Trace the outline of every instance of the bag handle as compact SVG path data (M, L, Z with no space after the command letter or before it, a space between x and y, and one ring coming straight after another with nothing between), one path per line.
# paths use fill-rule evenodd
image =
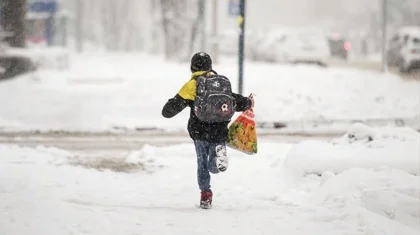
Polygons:
M248 97L251 99L255 99L253 98L257 95L255 93L251 93ZM253 113L253 106L250 106L252 107L244 112L247 112L249 111Z

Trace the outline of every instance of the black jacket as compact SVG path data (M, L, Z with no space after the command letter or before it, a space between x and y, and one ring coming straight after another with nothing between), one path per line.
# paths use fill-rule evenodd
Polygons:
M228 126L229 122L211 123L203 122L198 119L194 113L193 110L196 88L196 82L195 78L199 76L204 75L209 72L200 71L193 74L191 80L187 82L175 96L167 101L162 110L163 117L168 118L172 118L183 110L188 106L190 107L190 116L187 127L190 137L194 140L202 140L214 143L225 142L227 141L228 133ZM239 94L232 93L236 101L236 112L242 112L250 108L252 104L250 99Z

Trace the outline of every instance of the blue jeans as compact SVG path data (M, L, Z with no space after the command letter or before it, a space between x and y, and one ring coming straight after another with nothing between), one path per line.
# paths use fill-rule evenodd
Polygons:
M216 146L221 145L225 146L225 142L219 143L211 143L206 141L198 140L194 141L197 157L197 168L198 184L201 191L209 191L211 187L210 182L211 176L210 178L210 173L215 174L219 173L219 169L217 168L216 161Z

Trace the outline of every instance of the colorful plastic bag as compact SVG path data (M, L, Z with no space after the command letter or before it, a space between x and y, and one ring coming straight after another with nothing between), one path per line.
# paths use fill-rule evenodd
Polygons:
M253 109L252 108L242 113L229 127L228 138L227 146L234 149L245 153L251 155L256 154L258 149L257 146L257 137L256 128Z

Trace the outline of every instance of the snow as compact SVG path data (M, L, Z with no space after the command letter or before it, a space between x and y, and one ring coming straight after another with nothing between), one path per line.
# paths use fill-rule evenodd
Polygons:
M302 174L316 174L320 175L324 172L340 173L354 167L374 168L383 165L402 170L409 173L420 175L420 133L408 128L389 127L383 128L374 128L358 123L351 126L345 135L338 139L329 142L312 140L308 141L304 141L295 146L288 154L285 164L294 169Z
M77 55L70 52L66 54L71 62L68 70L59 71L51 69L43 69L33 74L26 75L13 80L0 82L0 94L3 104L0 108L0 119L3 128L50 130L110 130L116 127L127 128L158 128L168 130L185 130L189 112L185 111L175 118L168 120L161 117L161 109L166 101L177 93L181 87L190 77L189 64L166 62L162 58L145 54L131 54L89 53ZM254 63L246 63L244 93L248 95L252 92L256 94L256 105L255 109L257 123L294 121L298 123L292 128L306 128L317 122L326 122L327 129L332 125L331 120L344 121L375 119L395 119L414 118L414 125L420 126L418 111L420 107L420 83L416 81L406 81L394 75L340 68L324 68L306 65L281 65ZM231 78L234 90L237 90L237 61L220 58L222 62L214 66L217 71ZM347 122L337 128L342 132L349 126Z
M420 36L420 27L416 26L405 26L398 30L398 33L403 34L407 34L415 36Z
M358 168L352 168L330 179L311 194L312 199L318 203L325 204L335 207L342 207L350 205L356 205L390 219L415 228L420 229L420 193L419 176L410 175L403 171L389 168L380 168L373 170Z
M314 174L300 174L289 161L296 149L306 146L301 144L294 145L263 141L259 142L259 155L251 156L229 149L230 165L226 172L212 176L213 210L203 210L196 207L200 195L196 181L196 164L194 148L191 143L161 147L147 145L130 153L106 158L86 156L59 149L42 147L30 148L0 144L0 227L0 234L16 235L21 234L219 234L364 234L381 235L386 234L415 235L420 231L420 175L412 175L412 169L408 165L413 163L411 158L415 153L418 161L420 156L414 146L406 145L406 149L398 155L401 167L389 163L386 155L383 162L370 160L376 153L368 150L363 139L352 143L340 140L333 153L348 151L348 146L358 145L359 165L355 166L347 164L341 171L324 171L321 176ZM363 134L355 136L372 136L380 143L385 132L389 137L386 150L399 149L403 139L407 142L414 141L415 135L408 130L398 129L367 129L359 125L350 129ZM324 164L335 161L328 147L323 150L331 159L323 158ZM300 165L307 165L303 158ZM313 151L307 154L317 154Z

